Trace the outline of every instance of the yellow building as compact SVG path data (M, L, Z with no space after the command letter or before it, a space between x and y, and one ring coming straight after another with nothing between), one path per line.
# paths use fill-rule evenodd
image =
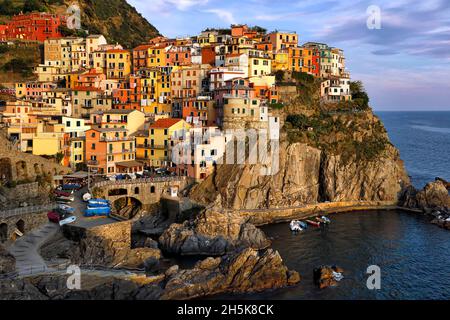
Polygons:
M129 51L120 49L113 49L106 52L106 73L108 79L123 79L130 75L131 71L131 55Z
M172 147L174 146L185 138L187 133L190 129L190 125L188 124L182 119L166 118L168 119L160 119L150 126L149 130L144 133L136 135L136 145L137 149L136 154L137 159L138 159L153 167L173 167L171 152Z
M79 165L85 163L85 137L79 137L75 138L70 139L70 167L74 169L76 169L78 164Z
M249 77L254 76L258 76L267 75L271 74L272 70L272 60L268 54L260 50L249 50L248 53L249 60L248 65L249 71L248 73Z
M272 69L273 72L281 70L284 71L289 69L289 56L287 52L279 51L281 52L275 53L273 54Z
M145 113L157 114L166 113L170 114L172 109L171 100L171 72L179 67L157 67L155 68L151 68L141 69L140 73L141 75L141 85L142 91L141 107L143 107Z

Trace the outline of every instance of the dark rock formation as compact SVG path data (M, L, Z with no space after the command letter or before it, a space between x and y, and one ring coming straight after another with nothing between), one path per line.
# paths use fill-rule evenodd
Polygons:
M423 188L425 189L419 191L410 185L405 191L404 191L400 200L401 201L401 205L408 208L425 210L430 209L446 207L450 207L450 196L448 191L444 183L440 180L435 180L437 181L429 183Z
M321 267L314 269L313 274L314 279L314 283L321 289L323 289L332 286L336 286L338 283L334 275L334 273L338 273L342 274L344 271L343 269L336 266L321 266Z
M11 273L15 271L15 259L1 244L0 247L0 275L3 274Z
M162 249L166 252L183 255L210 255L214 256L226 254L238 249L248 247L256 249L268 248L270 242L261 230L257 229L254 225L246 223L245 219L238 215L230 212L223 212L212 210L204 210L195 220L181 224L174 224L168 229L164 233L159 239Z
M209 258L196 264L192 270L179 270L178 266L172 267L162 275L154 277L131 277L127 279L94 276L87 274L82 274L81 283L81 290L68 290L67 285L67 276L58 275L48 276L40 276L23 280L0 281L1 298L6 300L31 299L41 299L60 300L65 299L88 300L144 300L167 299L191 299L223 293L249 293L295 285L301 280L298 273L287 269L278 253L270 249L263 252L247 249L240 252L220 258Z
M241 293L258 292L269 289L275 289L297 284L300 280L298 273L289 271L283 263L281 256L276 252L270 249L262 253L251 249L247 249L237 254L215 259L209 258L197 264L193 270L182 270L169 277L161 299L190 299L202 297L209 295L223 293Z

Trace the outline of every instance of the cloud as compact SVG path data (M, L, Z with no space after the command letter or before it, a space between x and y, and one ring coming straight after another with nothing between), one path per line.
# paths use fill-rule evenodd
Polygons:
M232 12L224 9L207 9L209 10L205 10L202 12L208 13L212 13L218 16L220 19L229 24L235 24L236 22Z
M151 5L149 5L148 0L129 0L128 2L133 5L143 9L146 12L166 14L173 14L176 10L185 12L195 7L199 7L207 5L209 2L209 0L151 0Z

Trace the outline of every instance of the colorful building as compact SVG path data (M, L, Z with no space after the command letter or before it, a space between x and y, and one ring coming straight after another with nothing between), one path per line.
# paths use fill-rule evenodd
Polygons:
M143 172L143 164L135 160L135 155L136 151L135 144L135 138L127 133L127 129L123 128L104 128L94 127L86 132L86 142L85 146L86 154L86 162L94 163L99 173L109 175L125 173Z
M9 21L6 28L2 28L7 40L23 40L43 42L49 38L57 38L62 37L59 27L67 24L65 16L47 13L40 13L32 12L34 13L20 14L12 17L11 21Z
M186 139L187 132L188 132L191 126L182 119L169 118L165 119L160 119L151 125L149 129L144 132L136 134L137 154L137 159L138 159L153 167L160 167L173 168L172 158L171 153L172 147Z
M121 49L114 49L106 51L106 74L108 79L125 79L131 72L131 54L129 51Z

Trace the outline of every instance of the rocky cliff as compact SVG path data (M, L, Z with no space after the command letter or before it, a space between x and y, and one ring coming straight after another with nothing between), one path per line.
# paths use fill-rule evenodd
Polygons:
M297 118L285 115L288 121L282 131L279 158L279 172L272 176L264 176L260 174L263 164L229 165L221 165L217 167L216 172L205 181L193 189L191 197L195 200L206 205L212 203L219 207L234 209L256 209L297 206L327 201L392 201L397 200L403 187L409 185L409 179L397 150L390 144L385 130L379 119L370 110L352 114L346 113L329 115L325 110L309 116L304 128L296 123Z

